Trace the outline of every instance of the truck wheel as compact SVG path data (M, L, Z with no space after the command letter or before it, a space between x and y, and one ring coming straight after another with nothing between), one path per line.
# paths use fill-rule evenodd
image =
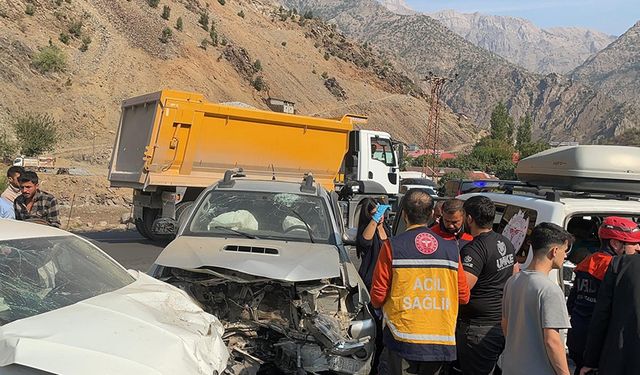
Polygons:
M143 236L144 236L152 241L157 242L165 242L169 241L174 237L171 235L162 235L153 233L152 229L154 221L157 219L160 214L160 210L145 207L143 210L143 216L141 224L146 235L144 233Z
M135 225L138 232L144 237L148 239L150 239L149 235L146 230L142 219L136 219L135 221Z

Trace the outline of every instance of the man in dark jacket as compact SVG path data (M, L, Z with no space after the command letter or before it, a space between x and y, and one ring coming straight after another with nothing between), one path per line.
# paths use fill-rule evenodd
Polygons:
M584 357L584 366L579 374L587 374L596 367L602 375L625 375L638 374L640 367L640 278L640 255L623 255L614 259L607 270L599 291L589 330Z

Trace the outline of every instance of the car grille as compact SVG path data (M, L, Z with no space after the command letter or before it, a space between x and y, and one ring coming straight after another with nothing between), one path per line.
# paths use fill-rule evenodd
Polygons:
M228 245L223 248L224 251L251 253L262 254L275 255L279 254L278 250L273 248L259 247L250 246L232 245Z

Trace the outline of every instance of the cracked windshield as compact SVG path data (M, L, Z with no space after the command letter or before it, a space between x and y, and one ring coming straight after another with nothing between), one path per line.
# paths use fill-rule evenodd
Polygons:
M242 236L250 238L285 240L301 242L316 242L325 243L330 240L330 224L328 214L320 198L298 194L286 193L275 194L258 192L211 192L202 202L198 208L188 228L189 234L198 235L231 236Z
M135 281L132 277L93 247L82 240L71 236L64 237L30 238L6 241L0 241L0 324L4 325L10 322L61 308L92 297L119 289Z

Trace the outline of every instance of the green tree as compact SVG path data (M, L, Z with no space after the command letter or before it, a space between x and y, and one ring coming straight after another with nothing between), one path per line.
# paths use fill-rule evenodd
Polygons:
M5 162L12 159L15 155L17 151L17 145L7 137L6 133L3 130L0 134L0 161Z
M532 142L530 143L525 144L519 149L520 155L520 159L522 159L542 151L546 150L550 148L548 144L540 142Z
M182 31L183 29L183 21L181 17L178 17L177 21L176 19L176 24L175 28L179 31Z
M502 102L499 102L494 109L491 114L490 125L491 134L491 138L499 140L507 141L511 141L514 128L514 119L510 116L506 107Z
M161 17L166 20L169 20L170 16L171 9L168 5L164 5L163 7L163 11Z
M531 143L532 123L531 117L527 114L521 118L520 123L517 130L516 143L516 147L520 152L524 145Z
M27 156L36 156L44 152L52 150L58 140L57 125L56 121L49 115L45 114L40 114L26 113L13 120L12 126L14 130L21 153Z

